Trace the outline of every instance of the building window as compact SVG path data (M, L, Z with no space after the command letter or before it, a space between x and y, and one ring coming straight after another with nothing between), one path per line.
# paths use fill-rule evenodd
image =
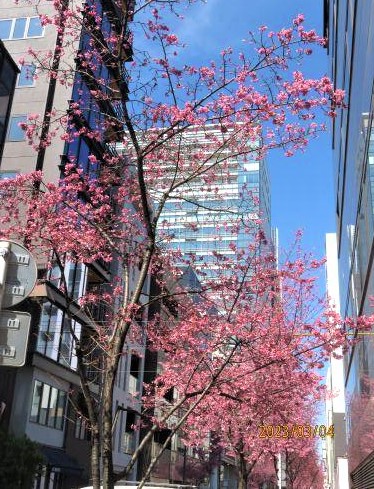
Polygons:
M65 269L64 274L68 289L69 294L71 299L77 300L84 295L86 286L87 278L87 267L80 263L68 261L65 265ZM60 268L58 264L54 264L50 270L48 274L48 279L55 287L59 288L63 283L61 279L61 272Z
M15 178L19 173L20 172L12 171L0 171L0 181L2 180L11 179Z
M35 380L30 417L30 421L36 423L56 429L62 430L64 421L65 410L67 398L67 393L40 381Z
M162 429L160 430L155 432L154 435L154 442L160 445L164 445L164 444L168 438L171 432L171 430L169 429ZM166 448L168 450L172 449L171 448L171 440L169 440L167 445Z
M85 440L89 441L91 438L91 434L90 429L89 429L87 420L83 417L77 415L75 423L74 436L76 439Z
M34 482L33 489L44 489L42 488L54 489L62 487L64 475L62 472L58 472L60 469L60 467L52 468L44 465L40 467L35 477Z
M20 124L26 122L27 120L27 116L25 115L20 115L16 116L13 116L10 118L9 125L8 135L7 140L10 141L24 141L26 137L25 131L20 127Z
M119 365L116 378L116 384L119 388L126 389L126 383L127 363L127 352L128 351L124 350L120 358Z
M13 22L12 19L8 19L4 20L0 20L0 38L3 40L9 39L12 27Z
M36 68L34 64L25 64L20 67L20 72L18 76L17 84L17 88L29 87L33 87L35 84L35 79L34 79Z
M4 19L0 20L0 38L3 40L14 40L39 37L44 37L44 28L42 25L39 17L19 17L21 18L8 19Z
M36 347L36 351L69 368L75 370L77 366L77 359L75 353L75 346L73 334L80 338L81 330L81 325L74 320L68 318L61 309L49 302L45 302L42 307L39 325L39 329Z
M86 287L87 277L87 267L81 263L68 262L66 265L65 275L69 293L72 298L77 301L84 293Z
M136 423L136 415L134 411L128 410L126 416L125 432L123 433L121 447L121 452L124 453L130 454L134 453L136 444L136 434L134 430L134 427Z
M27 22L27 18L19 18L14 20L14 23L12 35L12 39L21 39L25 37L25 31Z
M44 29L42 25L39 17L32 17L28 19L27 33L26 37L28 38L33 37L39 37L43 36L44 32Z
M138 397L140 394L140 368L141 364L140 357L137 355L133 353L131 356L130 369L129 381L129 385L128 390L131 395Z

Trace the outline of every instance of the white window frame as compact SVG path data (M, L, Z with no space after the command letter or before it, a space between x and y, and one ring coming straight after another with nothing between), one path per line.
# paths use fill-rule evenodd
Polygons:
M45 26L42 26L42 33L39 35L29 36L27 35L29 28L31 19L39 18L39 16L33 16L29 17L19 16L21 17L13 18L6 18L0 19L0 21L10 21L12 22L10 30L9 37L5 39L1 39L4 41L16 41L25 39L40 38L44 37L45 33ZM24 32L22 37L13 38L16 23L17 19L26 19L26 20Z

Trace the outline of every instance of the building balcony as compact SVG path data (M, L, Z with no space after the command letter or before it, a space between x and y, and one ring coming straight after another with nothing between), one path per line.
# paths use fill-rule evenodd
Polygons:
M151 477L153 480L157 479L167 481L171 483L198 484L204 481L209 473L209 462L187 454L186 448L184 448L180 451L170 450L166 449L161 455L152 473ZM161 452L161 444L155 443L152 444L152 458L156 457Z
M56 305L61 310L69 312L70 316L81 324L95 331L96 331L97 327L96 323L89 317L77 303L73 301L68 303L66 296L56 287L46 280L40 280L28 297L38 299L44 298Z

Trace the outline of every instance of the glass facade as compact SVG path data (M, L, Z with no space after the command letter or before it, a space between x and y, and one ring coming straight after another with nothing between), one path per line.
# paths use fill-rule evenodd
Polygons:
M253 235L258 232L259 228L263 228L265 234L270 241L270 196L266 162L255 160L255 151L253 157L243 156L228 157L226 163L227 171L218 171L213 181L206 184L203 177L194 179L179 190L180 199L177 195L167 201L161 215L162 233L167 235L168 246L181 253L181 262L193 261L195 270L202 269L205 276L198 279L202 280L206 277L214 277L215 273L213 264L216 260L214 252L227 257L235 255L235 249L245 250L253 239ZM202 131L201 140L201 146L206 145L206 137ZM208 127L204 129L208 134L217 130ZM200 145L197 136L194 145Z
M354 316L373 313L371 298L374 294L374 277L373 268L374 246L374 120L373 86L374 78L374 60L372 56L374 15L373 1L359 2L351 0L330 0L328 21L329 43L329 53L331 61L332 76L336 87L345 89L347 109L340 111L334 121L333 129L334 168L336 191L336 209L341 305L341 311L344 316ZM368 334L358 344L351 348L345 357L345 379L347 403L347 430L349 450L348 454L351 475L358 489L369 487L365 481L364 472L374 474L374 469L365 468L368 456L374 453L374 446L370 440L374 425L374 337Z
M71 120L72 124L70 140L66 143L64 153L69 161L75 162L89 175L95 178L100 170L98 161L104 161L106 156L118 156L115 149L115 142L120 139L122 127L113 128L113 120L121 116L123 101L127 99L127 87L124 66L120 70L111 63L104 63L100 53L102 46L106 46L110 53L117 48L115 39L117 35L121 34L121 25L115 22L112 14L103 6L103 2L96 0L87 0L85 8L96 12L97 16L95 21L99 30L93 39L89 29L83 28L77 58L77 70L75 77L71 103L79 108L80 116L73 110ZM86 63L85 56L86 52L90 53L90 63ZM118 100L113 97L113 90L118 89ZM94 139L89 135L90 131L96 134ZM97 49L95 43L99 43ZM98 92L101 96L95 96Z

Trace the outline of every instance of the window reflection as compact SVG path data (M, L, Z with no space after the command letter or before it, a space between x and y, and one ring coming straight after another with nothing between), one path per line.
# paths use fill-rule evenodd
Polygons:
M30 421L52 428L61 430L63 427L65 412L67 398L67 394L66 392L51 386L38 380L34 380L34 385L32 403L30 415Z

